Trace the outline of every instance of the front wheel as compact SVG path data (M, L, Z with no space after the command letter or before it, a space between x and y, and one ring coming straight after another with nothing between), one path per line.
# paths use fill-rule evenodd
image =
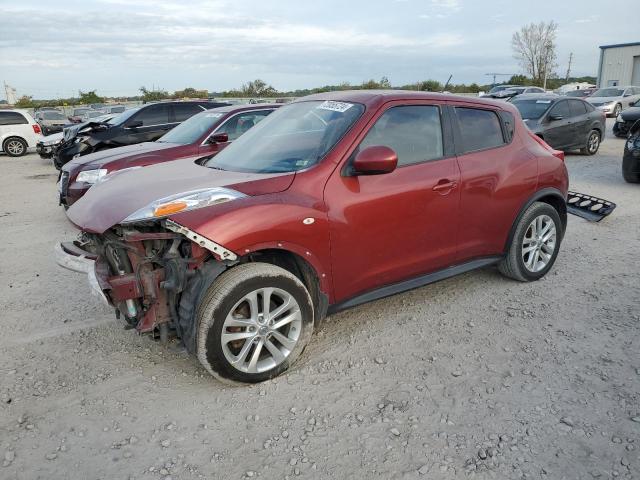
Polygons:
M640 183L640 165L640 159L633 159L630 155L626 155L623 157L622 168L622 172L624 180L628 183L633 183L635 184Z
M582 154L588 155L592 155L596 154L599 148L600 144L600 133L596 130L591 130L588 136L584 147L580 150Z
M557 257L562 237L562 224L558 212L549 204L535 201L524 213L518 223L512 240L505 257L498 266L501 273L506 276L522 282L534 281L543 277L552 267Z
M309 341L313 330L313 305L309 293L301 281L288 271L273 265L262 263L248 263L233 268L220 275L208 289L197 309L196 321L198 326L196 351L199 360L210 373L221 380L252 383L260 382L274 377L286 371L302 352Z

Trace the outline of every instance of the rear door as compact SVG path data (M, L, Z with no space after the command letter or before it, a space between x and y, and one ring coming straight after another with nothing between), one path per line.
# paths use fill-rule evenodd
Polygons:
M454 108L454 124L455 142L460 173L460 203L457 235L458 241L457 264L477 258L499 255L504 252L507 235L520 208L533 193L537 184L537 164L523 146L518 136L513 135L514 119L511 113L497 111L484 106L458 103Z
M591 121L589 117L589 113L585 104L585 102L578 100L569 100L569 105L572 116L574 131L573 139L571 145L577 147L584 147L588 135L591 130Z
M366 291L388 285L451 265L455 258L458 208L458 190L459 172L450 140L450 128L442 105L416 102L409 105L397 101L384 106L358 139L358 145L342 167L335 170L326 185L324 195L330 221L332 267L336 300L341 301ZM398 154L398 167L393 172L379 175L353 175L348 173L348 165L360 150L373 145L383 145L392 148Z
M170 117L170 105L161 103L147 106L143 108L129 119L124 125L122 130L123 134L114 139L113 142L122 145L133 144L150 141L154 141L168 131L172 126L169 121ZM136 126L137 122L141 122L141 125Z
M572 114L567 100L563 100L558 102L550 109L545 118L544 140L552 147L558 149L568 148L572 143L575 136L575 132L573 124Z

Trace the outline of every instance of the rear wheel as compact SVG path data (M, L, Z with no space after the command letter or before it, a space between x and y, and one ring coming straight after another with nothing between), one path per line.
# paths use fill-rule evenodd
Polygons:
M557 211L551 205L540 202L534 202L525 212L520 219L506 256L499 265L500 272L506 276L522 282L534 281L543 277L552 267L556 259L559 250L562 234L562 224Z
M198 328L196 349L199 360L210 373L221 380L255 383L275 377L288 369L302 352L310 339L313 329L313 305L308 291L299 279L288 271L273 265L262 263L247 263L233 268L223 273L212 283L200 303L196 317Z
M579 151L583 154L590 155L596 154L599 148L600 144L600 133L596 130L591 130L587 138L585 146Z
M12 157L19 157L25 155L27 151L27 143L23 139L16 137L12 137L7 139L3 143L3 151L8 155Z

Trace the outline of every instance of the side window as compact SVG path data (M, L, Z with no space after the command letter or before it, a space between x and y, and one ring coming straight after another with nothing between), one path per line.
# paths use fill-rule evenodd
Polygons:
M5 112L0 112L0 125L11 125L24 124L28 124L27 120L24 116L17 112L12 112L9 111Z
M165 124L169 123L169 105L163 104L155 104L142 109L132 120L138 121L142 121L143 126L149 126Z
M570 100L569 103L572 116L581 116L587 113L587 109L584 102L577 100Z
M563 118L567 118L571 117L571 113L569 109L568 102L566 101L562 101L553 106L549 113L549 116L560 116Z
M243 113L236 115L229 119L217 129L217 132L223 132L227 133L229 137L229 141L235 140L271 113L274 110L263 110L259 111L252 111Z
M502 119L503 124L505 128L505 137L506 143L510 143L513 137L515 129L515 120L513 115L509 112L504 111L500 111L500 116Z
M194 115L203 111L203 108L197 104L193 103L178 103L173 105L174 114L175 118L175 122L181 122L189 118Z
M468 152L498 147L505 143L499 119L494 111L460 107L455 108L455 110L463 140L464 151Z
M360 150L367 147L381 145L389 147L395 151L398 156L398 166L408 165L443 157L443 139L440 116L440 108L436 106L399 106L388 109L376 122L371 128L359 146Z

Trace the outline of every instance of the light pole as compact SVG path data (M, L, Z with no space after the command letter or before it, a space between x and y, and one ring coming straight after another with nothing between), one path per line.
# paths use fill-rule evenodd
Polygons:
M546 90L546 87L548 75L548 69L549 57L551 49L551 43L547 41L546 43L545 41L544 60L544 72L543 89Z

